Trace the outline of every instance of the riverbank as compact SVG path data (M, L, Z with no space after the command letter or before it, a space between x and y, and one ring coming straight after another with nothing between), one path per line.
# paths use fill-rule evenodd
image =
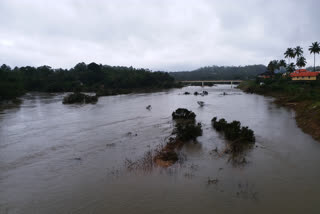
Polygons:
M248 93L254 93L267 96L271 96L275 98L275 103L284 106L294 109L296 113L296 120L298 127L302 129L306 133L311 135L315 140L320 141L320 86L318 82L306 83L295 83L288 81L268 81L261 84L256 81L247 81L240 84L238 88Z

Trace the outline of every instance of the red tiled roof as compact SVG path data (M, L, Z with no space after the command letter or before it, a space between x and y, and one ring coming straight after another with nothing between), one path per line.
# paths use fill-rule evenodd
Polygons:
M305 72L310 72L308 70L304 69L299 69L295 71L295 73L298 72L296 73Z
M312 72L308 71L306 72L295 72L290 74L291 77L309 77L307 76L312 77L319 75L319 72ZM303 70L305 69L301 69L299 70Z

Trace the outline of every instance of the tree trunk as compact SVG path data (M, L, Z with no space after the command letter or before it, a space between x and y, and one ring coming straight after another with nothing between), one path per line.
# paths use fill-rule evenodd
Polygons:
M315 70L315 52L314 54L314 72Z

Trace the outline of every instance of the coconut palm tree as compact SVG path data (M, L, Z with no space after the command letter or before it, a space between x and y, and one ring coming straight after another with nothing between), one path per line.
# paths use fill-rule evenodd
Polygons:
M288 61L289 65L290 63L290 59L295 57L295 53L293 48L288 48L284 54L285 58L288 58L289 63Z
M300 68L304 67L305 65L306 67L306 61L305 57L301 56L297 58L297 60L296 65Z
M310 54L314 54L314 72L315 70L315 55L320 53L320 44L318 42L314 42L314 44L313 42L311 46L309 46L309 48Z
M291 73L295 71L296 69L295 68L295 64L294 63L290 63L287 67L287 72Z
M282 59L282 60L279 61L279 67L286 67L287 65L286 61Z
M279 61L277 60L274 60L270 61L267 67L267 70L272 73L274 74L275 70L279 68Z
M300 46L296 46L298 47L294 48L294 51L295 57L300 58L302 56L303 52L303 48L300 47Z

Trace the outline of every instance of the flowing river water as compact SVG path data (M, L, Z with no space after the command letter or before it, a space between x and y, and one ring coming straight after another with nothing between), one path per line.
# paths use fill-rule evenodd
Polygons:
M48 94L32 93L24 96L22 104L13 108L0 110L0 213L86 213L184 213L320 213L320 167L320 144L299 129L296 124L293 111L273 104L272 98L251 94L246 94L227 85L220 85L215 87L188 87L161 92L101 97L96 105L62 105L63 94ZM186 144L179 153L183 160L169 168L136 169L128 170L128 164L144 157L146 153L165 143L173 128L171 113L179 107L186 108L195 112L197 121L203 123L203 136L198 137L198 144ZM218 152L224 148L226 143L222 136L211 128L211 120L215 115L228 121L237 120L255 131L257 145L246 154L247 165L239 166L233 165L226 156L220 156L211 151L218 147ZM209 91L209 96L181 95L185 91L194 92L203 90ZM196 103L200 100L205 102L205 106L201 107ZM218 183L208 183L208 179L217 179ZM152 105L151 111L146 109L146 105ZM223 96L223 91L229 95Z

